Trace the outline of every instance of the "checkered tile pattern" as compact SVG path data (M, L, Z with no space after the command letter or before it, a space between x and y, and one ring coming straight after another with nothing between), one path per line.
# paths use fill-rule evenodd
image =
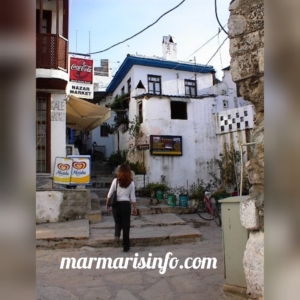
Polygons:
M231 132L248 129L253 128L254 123L253 118L254 112L252 104L247 106L241 107L240 108L232 109L220 112L217 114L218 122L217 120L218 128L218 132L219 134Z

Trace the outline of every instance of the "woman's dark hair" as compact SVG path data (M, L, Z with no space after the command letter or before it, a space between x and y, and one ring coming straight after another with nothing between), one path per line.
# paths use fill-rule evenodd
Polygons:
M125 188L126 188L131 184L132 180L132 175L130 166L126 164L122 165L121 165L118 171L118 172L117 176L120 187Z

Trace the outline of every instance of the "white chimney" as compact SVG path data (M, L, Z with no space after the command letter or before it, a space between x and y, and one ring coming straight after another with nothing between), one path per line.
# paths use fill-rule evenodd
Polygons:
M175 42L175 41L174 37L170 36L163 36L162 46L163 54L163 59L177 61L177 45Z

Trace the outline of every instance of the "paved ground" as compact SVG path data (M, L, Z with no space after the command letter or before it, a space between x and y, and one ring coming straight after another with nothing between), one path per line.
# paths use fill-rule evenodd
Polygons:
M206 222L202 220L195 214L187 214L180 217L202 234L201 241L182 244L155 246L133 246L130 252L124 254L121 248L106 247L94 248L86 246L76 249L59 249L53 250L37 249L36 253L37 299L46 300L78 300L111 299L122 300L162 300L166 299L173 300L230 300L239 300L246 299L233 295L224 293L222 288L224 281L224 276L221 228L216 226L214 222ZM165 274L160 274L158 269L134 269L132 263L129 263L128 268L118 270L106 268L97 270L94 264L91 269L74 269L60 270L61 257L88 258L118 258L135 257L148 259L151 252L153 257L163 257L169 252L179 259L178 267L174 269L167 268ZM193 259L206 257L217 258L217 269L180 269L179 267L188 256ZM130 230L133 237L143 227L135 227ZM108 219L106 224L100 222L99 226L110 226ZM146 228L151 230L151 225Z

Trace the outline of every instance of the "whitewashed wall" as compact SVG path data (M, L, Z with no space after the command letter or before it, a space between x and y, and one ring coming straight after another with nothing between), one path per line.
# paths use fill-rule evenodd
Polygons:
M144 151L145 165L147 169L147 178L148 182L157 182L161 181L161 175L165 176L166 183L172 186L186 186L201 180L208 183L213 178L208 174L213 173L218 174L218 170L214 160L220 158L219 154L223 152L224 144L233 145L234 149L239 149L239 144L251 141L251 134L246 134L245 130L219 134L217 113L226 114L225 110L233 110L249 103L236 97L232 90L229 94L213 97L208 97L201 99L182 99L182 101L187 101L187 120L171 120L170 97L152 97L148 99L139 99L131 98L129 106L129 119L133 120L134 116L138 114L138 103L142 101L143 107L143 120L142 129L144 133L144 137L140 139L140 143L149 143L149 139L150 135L177 135L182 136L183 155L178 157L174 156L151 156L149 150ZM193 73L187 72L139 66L134 66L126 76L115 91L113 97L117 94L121 95L121 88L125 86L125 92L127 92L127 80L131 77L132 96L143 92L147 93L147 74L162 76L162 94L173 95L184 95L184 79L192 79ZM212 74L201 75L197 73L197 90L209 89L212 85ZM130 149L130 139L128 131L124 133L119 132L119 140L120 150L126 149ZM135 89L140 79L145 87L145 91L138 91ZM141 162L142 152L136 151L136 156ZM229 87L234 88L231 82ZM117 148L117 140L115 146Z
M51 94L51 174L53 173L54 165L56 157L65 157L66 153L66 107L65 94Z
M125 89L125 92L127 92L127 82L130 77L131 79L131 90L133 91L141 80L147 92L148 92L148 75L154 75L161 76L162 83L161 87L162 91L162 94L175 95L185 95L184 79L195 79L195 74L190 72L159 68L142 66L133 66L132 68L124 78L121 82L118 87L113 94L114 98L117 94L121 95L121 90L124 85ZM197 76L197 90L200 90L209 87L213 84L212 74L199 74L198 72Z
M242 130L227 131L221 134L218 129L220 126L218 119L219 114L214 113L214 107L223 101L222 97L210 97L202 99L189 99L187 106L188 120L172 120L170 116L170 99L166 98L161 99L157 98L143 99L143 113L144 121L142 128L145 135L140 141L140 143L149 143L149 135L178 135L182 136L183 146L183 156L178 157L170 156L151 156L149 150L144 151L145 163L149 182L156 182L161 180L161 175L166 176L166 182L172 186L185 186L202 179L203 181L208 183L213 178L209 175L211 172L218 175L218 169L213 159L220 159L220 153L223 153L225 145L238 151L241 143L250 143L253 139L251 131L254 122L250 123L248 131ZM127 131L124 135L120 135L120 141L121 149L128 149L129 136ZM234 97L229 97L229 107L234 107ZM223 110L220 114L229 114L236 109ZM244 161L247 161L247 148L243 148L244 153ZM134 113L135 102L131 100L132 112ZM142 153L136 150L136 152L141 162ZM252 106L247 106L248 111L252 111ZM253 120L253 114L249 115ZM237 172L240 172L240 168L237 168Z
M186 186L188 180L188 185L202 179L207 182L212 179L208 174L214 171L214 165L210 163L216 156L216 139L214 121L212 110L213 98L197 99L191 99L187 104L187 108L188 120L171 120L170 99L156 99L152 98L148 100L144 100L144 124L143 128L147 136L154 135L177 135L182 136L182 147L183 155L178 157L174 156L151 156L148 150L147 163L150 182L156 181L160 181L162 175L166 176L166 181L172 186Z

